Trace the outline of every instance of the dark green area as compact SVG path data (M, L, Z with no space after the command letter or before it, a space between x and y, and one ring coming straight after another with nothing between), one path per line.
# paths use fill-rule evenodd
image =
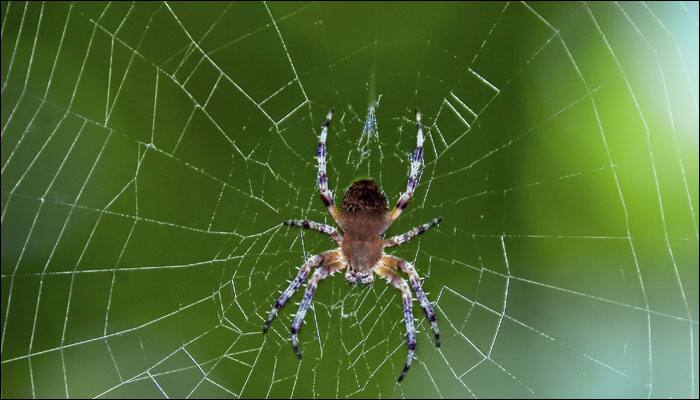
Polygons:
M698 397L698 3L308 3L138 2L44 3L2 2L2 270L2 397L505 397ZM404 188L415 138L414 109L421 109L426 130L425 167L413 202L387 234L396 235L440 215L441 225L392 253L414 262L436 307L444 344L437 350L417 302L413 305L419 328L417 357L404 383L395 384L406 355L400 295L380 280L367 287L349 287L341 273L321 283L300 335L304 361L295 359L287 336L300 294L279 313L266 337L259 330L275 298L307 257L335 246L319 233L279 225L288 218L332 222L317 195L315 150L320 126L329 108L336 108L328 139L330 185L337 199L356 177L373 176L393 203Z

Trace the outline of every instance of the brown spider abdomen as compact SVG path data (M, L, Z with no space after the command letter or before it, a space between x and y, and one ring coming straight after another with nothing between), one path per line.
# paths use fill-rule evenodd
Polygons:
M388 211L388 203L386 198L376 183L372 180L358 180L351 185L346 192L342 201L341 207L342 213L353 214L381 214Z
M341 206L341 218L342 228L345 233L342 245L343 254L348 262L349 274L369 271L381 258L383 249L381 240L381 236L389 224L388 203L386 198L376 183L372 180L358 180L352 184L345 194Z

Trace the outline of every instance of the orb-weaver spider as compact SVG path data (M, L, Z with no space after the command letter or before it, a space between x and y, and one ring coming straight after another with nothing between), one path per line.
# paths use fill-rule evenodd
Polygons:
M367 284L373 282L373 273L384 278L402 293L408 352L406 362L398 380L402 381L410 368L416 347L416 333L412 309L412 296L407 282L399 275L400 271L406 274L434 333L436 346L440 347L440 336L435 313L422 288L420 278L412 264L400 258L384 253L383 249L401 245L437 225L442 219L437 218L404 233L387 239L382 239L385 231L399 216L409 203L419 182L424 140L420 113L416 111L417 144L412 156L407 186L393 209L389 212L387 199L374 180L359 180L354 182L346 192L342 201L340 211L335 207L333 195L329 189L326 171L326 139L333 111L330 109L322 126L316 156L318 163L317 184L322 200L333 219L345 234L340 234L336 228L326 224L305 220L287 220L284 224L318 231L326 234L339 244L338 248L312 256L300 267L297 275L276 301L263 326L263 334L267 331L277 313L300 287L313 267L318 267L310 278L303 298L291 327L291 342L296 355L301 359L297 336L319 281L339 271L346 270L346 279L352 284Z

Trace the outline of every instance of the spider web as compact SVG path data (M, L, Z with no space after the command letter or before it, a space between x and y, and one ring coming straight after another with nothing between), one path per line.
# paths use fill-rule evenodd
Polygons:
M2 8L2 397L379 397L611 396L698 397L698 3L460 4L188 3L3 3ZM444 218L440 227L392 253L415 262L437 311L444 344L437 350L416 303L414 308L419 328L417 358L405 382L395 383L406 353L399 293L379 281L367 287L350 287L339 275L322 282L300 335L304 360L296 361L287 337L295 305L285 306L265 337L259 329L275 298L306 257L334 246L321 235L279 226L283 219L304 218L329 222L316 189L314 149L322 118L331 106L337 109L329 136L329 173L336 200L356 176L374 176L394 202L405 185L409 154L416 142L411 109L421 109L426 127L425 167L415 199L389 233L397 234L437 216Z

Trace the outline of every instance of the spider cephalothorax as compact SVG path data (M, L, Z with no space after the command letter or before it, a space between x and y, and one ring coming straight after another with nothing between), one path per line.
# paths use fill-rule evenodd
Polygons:
M438 218L389 239L383 239L383 234L407 206L418 184L423 156L423 136L420 113L416 111L417 145L411 157L411 164L407 186L393 209L389 211L387 199L375 181L367 179L355 181L346 191L339 211L335 206L332 194L328 187L328 179L326 173L326 138L333 110L328 113L322 128L316 154L318 165L317 183L323 202L335 222L344 231L342 235L333 226L306 220L287 220L284 224L327 233L340 247L310 257L300 268L296 277L276 301L263 326L263 334L267 331L277 313L286 303L307 277L313 267L318 267L309 280L306 291L291 327L291 341L297 357L301 358L297 336L319 281L339 271L346 270L346 279L352 284L366 284L372 282L374 274L384 278L402 293L408 353L406 362L398 380L402 381L411 366L416 345L416 334L412 310L412 297L409 285L398 273L406 274L434 333L436 346L440 347L440 338L435 313L422 288L420 279L412 264L402 259L385 253L384 248L401 245L438 224Z

